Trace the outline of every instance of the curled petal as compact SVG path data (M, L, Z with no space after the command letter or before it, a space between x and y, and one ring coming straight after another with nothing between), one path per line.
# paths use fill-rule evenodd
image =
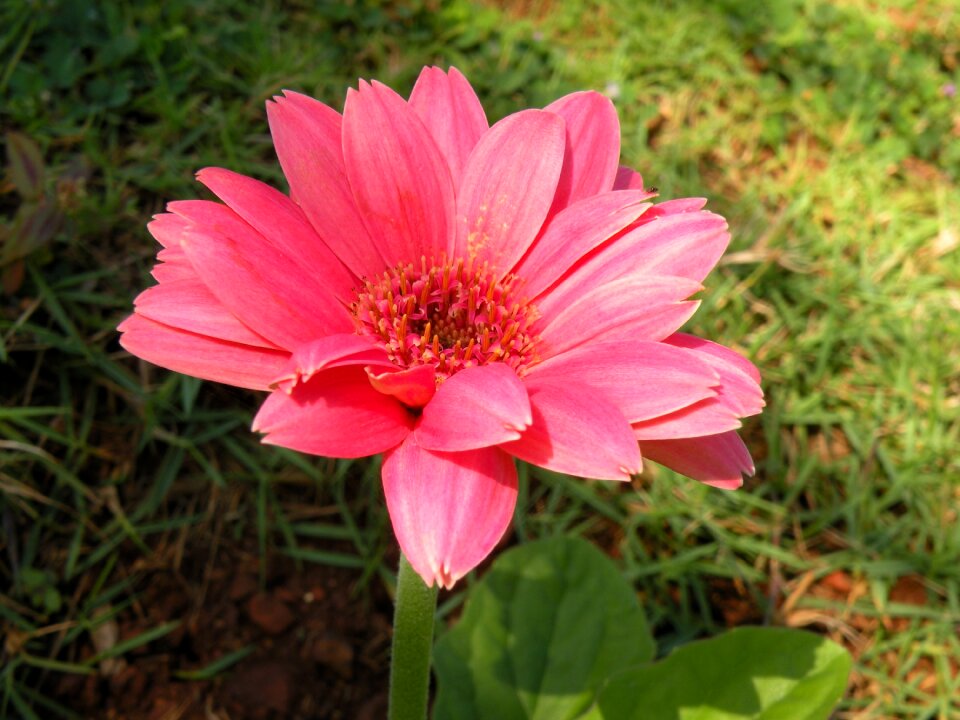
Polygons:
M645 457L705 484L724 489L735 489L741 487L743 474L753 475L755 468L749 453L742 440L736 432L732 431L709 436L683 439L640 441L640 448Z
M289 356L287 352L226 341L182 330L152 320L135 313L121 323L118 329L121 333L120 344L130 353L164 368L203 379L256 390L267 390L271 380L288 361Z
M375 345L369 338L352 333L332 335L317 339L298 347L293 353L283 373L274 379L271 384L289 393L296 386L306 382L322 370L349 365L375 365L388 367L392 365L382 348Z
M634 424L635 432L639 440L694 437L714 435L741 427L740 419L760 412L764 405L763 394L758 382L759 375L751 363L733 351L721 345L688 335L678 333L665 340L671 346L682 348L710 366L718 380L716 397L704 400L675 412Z
M466 78L455 68L450 68L449 74L436 67L424 67L410 95L409 103L431 134L447 162L455 190L458 186L468 157L479 139L489 127L482 105Z
M664 340L671 345L690 350L712 367L719 377L721 388L720 399L742 418L759 413L765 405L758 370L751 362L733 350L717 343L682 333L677 333Z
M317 455L342 458L362 457L382 452L400 444L412 429L412 418L400 403L372 388L362 368L349 366L326 370L288 392L281 390L274 391L263 404L254 420L252 430L266 434L262 442Z
M641 459L636 440L620 409L612 402L601 395L586 396L581 388L571 387L569 383L530 380L527 384L532 409L533 421L518 440L501 445L502 449L518 458L553 471L597 479L627 480L641 469Z
M711 341L691 335L682 333L676 333L664 341L675 346L693 350L703 355L708 362L715 364L718 368L722 366L733 372L738 372L743 375L750 378L758 384L761 380L760 373L754 364L737 352L727 347Z
M408 407L419 408L429 403L436 390L436 370L430 365L419 365L405 370L374 372L372 368L366 368L370 383L377 391L394 397Z
M433 450L452 451L467 450L490 446L517 439L532 421L530 402L525 387L511 368L503 364L491 364L464 369L445 380L424 410L421 421L416 430L417 440L421 447Z
M448 453L425 450L417 444L415 435L410 435L403 444L386 455L382 468L384 490L389 514L400 547L410 563L428 586L435 584L449 589L488 556L510 525L517 497L517 477L513 459L495 447L463 452Z
M637 440L670 439L705 436L741 428L740 416L719 395L715 398L708 398L671 413L632 424Z

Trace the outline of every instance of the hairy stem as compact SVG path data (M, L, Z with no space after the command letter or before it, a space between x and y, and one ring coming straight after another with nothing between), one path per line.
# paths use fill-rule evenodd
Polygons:
M391 662L388 720L426 720L434 623L438 589L436 586L428 587L414 570L405 557L401 555L397 583Z

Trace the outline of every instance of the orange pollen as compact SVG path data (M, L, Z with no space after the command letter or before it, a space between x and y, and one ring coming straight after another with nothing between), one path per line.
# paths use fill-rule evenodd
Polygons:
M375 338L395 364L404 369L425 364L434 366L441 380L464 368L494 362L505 362L519 373L536 358L537 339L530 328L539 316L535 307L516 295L516 278L510 274L502 278L486 263L460 259L449 261L444 257L438 262L422 257L418 267L412 263L397 266L365 282L351 306L358 332Z

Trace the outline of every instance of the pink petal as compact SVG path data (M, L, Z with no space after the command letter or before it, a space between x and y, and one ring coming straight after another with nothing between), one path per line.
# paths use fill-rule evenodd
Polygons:
M535 110L526 110L508 116L496 124L480 139L469 158L460 187L458 198L458 221L457 254L475 256L503 270L511 269L525 253L541 229L553 200L563 161L564 133L563 121L556 114Z
M634 341L646 340L659 341L675 332L696 310L699 302L680 302L703 288L699 283L684 278L648 276L641 271L617 281L585 292L563 308L551 290L537 305L544 315L540 332L540 351L544 358L553 356L589 341L613 340ZM565 294L562 300L566 300L569 294Z
M309 271L273 247L226 206L204 201L182 201L169 204L169 208L193 222L193 228L183 235L180 244L200 278L229 310L254 331L282 347L290 349L327 334L352 331L353 325L345 308Z
M447 162L455 190L459 185L468 157L479 139L489 127L482 105L466 78L455 68L450 68L449 75L436 67L424 67L410 95L409 104L420 118L432 136Z
M162 246L157 256L159 262L154 267L151 273L159 283L177 280L198 280L197 276L180 245L180 238L190 225L189 221L173 213L161 213L154 216L153 220L147 225L147 229Z
M594 91L571 93L544 108L564 118L566 129L565 156L551 215L578 201L596 194L611 190L617 173L620 150L620 127L615 108L610 99Z
M365 372L360 367L348 366L322 371L305 383L297 386L289 393L279 389L272 393L261 407L253 422L253 431L267 433L262 442L317 455L342 458L352 458L373 455L395 447L410 433L413 421L406 409L394 399L378 392L370 386Z
M193 269L185 259L183 263L174 263L162 262L155 264L150 274L160 283L174 282L184 280L197 280L197 275Z
M126 319L117 329L121 332L120 343L131 354L164 368L203 379L256 390L267 390L271 380L285 364L289 356L286 352L225 341L177 329L135 314Z
M512 520L517 494L517 477L513 459L494 447L464 452L446 453L425 450L417 444L415 435L410 435L403 444L385 456L382 470L384 491L391 521L402 552L427 585L437 584L448 589L485 559L503 536Z
M717 434L742 427L739 416L720 396L700 401L677 411L656 418L632 424L637 440L651 440L685 438Z
M289 393L296 386L306 382L322 370L349 365L363 365L392 366L383 349L377 346L367 337L351 333L330 335L307 343L296 348L282 374L272 380L272 384Z
M755 470L748 450L736 432L726 432L720 434L686 439L651 441L641 441L640 445L643 455L682 474L712 486L724 489L736 489L742 485L742 474L753 475Z
M568 297L621 278L640 269L650 275L671 275L701 282L714 266L727 246L730 238L725 221L722 217L708 212L680 212L676 214L661 215L663 203L652 208L639 219L638 227L619 236L579 262L572 270L550 293L556 298Z
M646 420L670 413L716 395L719 376L709 363L699 358L696 353L662 343L644 342L593 342L545 360L528 371L524 379L530 382L544 380L558 385L567 384L572 387L582 387L585 395L601 394L619 408L629 423Z
M469 450L495 445L519 438L532 421L531 408L526 389L513 370L503 363L466 368L446 379L438 389L435 396L426 406L416 431L417 441L422 447L432 450L452 451Z
M371 368L366 368L370 383L377 391L394 397L408 407L419 408L429 403L436 391L436 372L432 365L420 365L405 370L374 373Z
M551 219L527 254L514 269L513 273L524 280L523 290L530 297L536 297L563 275L577 260L621 231L640 217L652 204L642 202L650 196L642 191L618 191L603 193L580 201L563 210Z
M157 256L158 262L151 271L154 278L161 283L183 280L200 281L182 248L178 245L160 250Z
M638 172L629 167L620 165L618 168L613 186L614 190L636 189L640 190L644 189L643 178Z
M541 380L530 380L527 384L534 422L518 440L502 444L502 449L518 458L553 471L597 479L627 480L641 469L641 459L636 440L624 416L616 405L602 396L585 394L582 387L571 387L569 383Z
M196 279L196 274L192 270L192 266L190 265L185 253L179 243L179 238L178 236L177 245L160 249L157 254L157 258L159 262L181 263L190 268L193 278ZM177 218L181 220L182 218Z
M703 209L707 202L705 198L694 198L677 198L658 203L651 214L651 218L656 217L686 213L691 213L699 211Z
M343 119L343 150L348 175L357 205L372 239L388 266L416 261L423 255L439 259L445 253L449 256L453 250L455 206L452 182L446 162L429 132L408 104L388 87L376 82L371 85L361 82L359 91L348 91Z
M139 315L175 328L218 339L241 344L274 349L278 348L242 323L220 303L204 284L194 274L193 278L167 281L143 291L133 302Z
M385 266L369 235L358 210L347 177L343 156L341 134L341 116L334 110L311 98L287 91L286 96L279 96L267 104L268 119L279 161L290 186L292 198L300 205L310 222L336 256L358 277L369 276L381 272Z
M284 88L281 96L274 96L273 100L278 104L286 103L304 113L309 121L322 128L327 132L334 130L339 137L342 117L340 113L332 107L310 96Z
M731 349L704 339L680 333L667 337L665 342L676 347L688 349L710 365L719 376L721 387L721 394L719 399L741 418L759 413L765 405L762 390L759 385L760 376L755 366L748 360Z
M340 299L351 299L353 289L358 285L357 280L324 243L299 207L287 196L266 184L243 175L219 168L207 168L197 173L197 179L212 191L273 246L314 275Z
M147 224L147 229L156 240L165 248L171 249L179 247L180 237L189 225L188 221L173 213L162 213L154 216L153 220Z
M616 263L616 254L645 267L648 272L680 276L702 281L714 267L729 244L730 238L726 222L721 216L705 211L684 210L676 214L667 215L660 219L652 220L649 226L643 226L623 237L623 248L610 248L613 252L604 261Z
M747 359L732 349L711 341L684 333L678 333L667 338L665 342L675 346L695 350L716 359L719 363L734 369L751 378L758 384L761 380L761 376L755 365Z

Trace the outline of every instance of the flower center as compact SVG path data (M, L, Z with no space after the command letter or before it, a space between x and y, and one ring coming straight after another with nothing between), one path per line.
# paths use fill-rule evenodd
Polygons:
M535 337L529 328L538 316L535 307L516 297L514 275L498 278L487 263L479 264L472 259L449 261L444 258L437 264L422 257L418 268L412 263L391 268L379 276L367 280L351 307L360 333L376 337L393 362L404 369L420 365L434 365L441 380L464 368L495 362L503 362L520 371L535 358Z

